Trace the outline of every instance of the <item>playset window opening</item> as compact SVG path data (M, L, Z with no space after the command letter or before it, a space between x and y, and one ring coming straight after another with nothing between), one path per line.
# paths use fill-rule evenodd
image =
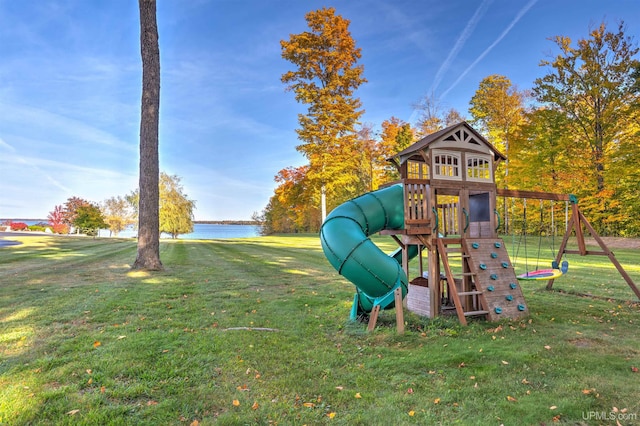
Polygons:
M461 180L460 165L460 153L434 153L434 157L433 161L434 165L434 178L457 180Z

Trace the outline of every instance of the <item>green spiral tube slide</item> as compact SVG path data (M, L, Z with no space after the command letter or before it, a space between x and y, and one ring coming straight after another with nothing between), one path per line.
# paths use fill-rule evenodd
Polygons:
M325 255L333 267L342 275L356 286L357 290L352 311L352 318L358 314L370 312L377 303L382 309L394 307L393 294L396 288L401 287L403 299L408 292L407 277L401 266L402 260L401 248L388 255L372 242L369 237L383 229L404 229L403 187L398 184L365 194L338 206L328 215L321 228L320 234L321 244ZM417 255L417 246L410 246L409 257Z

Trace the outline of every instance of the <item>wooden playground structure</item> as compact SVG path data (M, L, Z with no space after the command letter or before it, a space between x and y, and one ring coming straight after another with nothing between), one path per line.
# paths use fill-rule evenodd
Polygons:
M515 319L528 315L528 308L504 242L498 235L501 219L496 207L497 197L563 201L571 203L571 213L554 265L558 265L565 254L594 255L607 256L640 300L640 291L602 239L581 212L576 199L572 195L496 188L495 170L498 163L507 159L465 121L425 137L389 159L399 172L400 180L387 185L401 184L403 188L404 210L404 229L384 229L379 233L392 236L402 250L402 268L410 279L406 305L409 310L431 318L450 312L455 313L462 324L466 326L468 317L483 317L490 321L506 318ZM411 279L409 267L409 246L418 246L418 276ZM404 329L402 296L396 291L396 320L399 333ZM587 250L584 237L586 230L600 246L600 251ZM379 306L370 313L369 331L375 327L379 311ZM579 250L569 250L566 243L574 233L577 240ZM547 288L552 289L554 277L548 279ZM425 269L424 252L428 261Z

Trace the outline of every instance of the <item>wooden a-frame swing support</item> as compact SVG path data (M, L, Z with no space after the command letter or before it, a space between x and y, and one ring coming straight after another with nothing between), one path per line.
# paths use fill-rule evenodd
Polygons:
M588 221L579 209L577 201L574 195L541 192L535 191L526 191L503 189L498 188L496 194L499 196L515 198L529 198L542 200L565 201L570 201L572 208L572 213L569 221L555 260L558 265L564 254L579 254L580 256L593 255L606 255L635 294L638 299L640 299L640 291L629 275L624 269L615 256L597 232ZM583 226L586 228L601 248L601 251L593 251L587 250L584 238ZM578 250L567 250L567 244L570 237L573 232L575 232L578 246ZM549 290L553 288L554 279L550 279L545 287Z

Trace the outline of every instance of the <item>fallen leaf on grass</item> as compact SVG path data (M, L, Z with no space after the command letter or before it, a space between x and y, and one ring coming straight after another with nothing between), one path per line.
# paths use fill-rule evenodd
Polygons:
M315 407L315 404L311 402L307 402L303 403L303 406L308 408L312 408Z
M415 391L411 388L408 388L407 391L408 394L413 394L414 392Z
M508 401L511 402L517 402L517 399L513 397L508 395L507 398Z
M434 404L438 404L442 401L441 400L440 398L436 398L434 401Z
M336 415L336 413L335 412L331 412L326 415L331 419L333 419Z
M508 362L503 360L500 362L504 365L508 365L510 363Z
M635 373L639 372L639 371L638 367L632 366L631 369L631 371Z
M153 400L149 400L146 405L149 406L153 406L158 404L158 402Z
M557 409L557 406L553 405L554 406L550 406L550 408L548 409L553 410Z
M527 385L525 384L530 384L530 382L525 378L523 379L522 379L521 383Z
M337 386L334 388L341 391L345 388L343 386Z
M361 394L359 393L360 392L356 393L354 397L358 399L362 398Z
M254 410L257 410L259 407L259 405L255 400L251 408Z
M76 409L72 410L66 413L68 415L73 415L77 414L80 410L79 409Z
M235 399L234 399L232 403L234 407L240 406L240 404L239 400Z
M551 348L551 346L547 345L545 345L544 348L548 350L552 349Z
M413 416L415 415L415 411L413 410L409 411L408 414L409 416Z
M87 369L86 372L87 374L91 375L92 374L92 370L91 369Z
M194 420L191 424L190 422L190 426L199 426L199 422L198 420Z
M93 347L96 348L100 346L101 346L101 342L97 341L96 340L93 344Z

